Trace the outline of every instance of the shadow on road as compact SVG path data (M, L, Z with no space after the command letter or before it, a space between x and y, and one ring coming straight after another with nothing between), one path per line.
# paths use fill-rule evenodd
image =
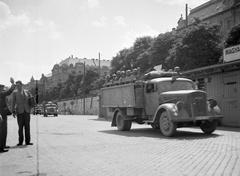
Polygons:
M10 149L11 150L12 149L25 148L27 147L27 145L23 145L19 146L15 145L17 146L10 146L9 150Z
M220 131L225 131L236 132L240 132L240 128L238 127L228 127L221 126L217 127L217 130Z
M107 122L111 122L113 120L111 119L102 118L98 118L96 119L90 119L88 120L98 121L105 122L103 121Z
M129 131L118 131L117 129L113 130L103 130L98 132L100 132L108 134L124 136L129 137L142 137L159 138L163 139L184 140L193 140L200 139L215 138L221 136L217 134L213 134L207 135L209 134L204 134L203 132L185 131L178 129L175 136L171 137L166 137L159 131L161 130L156 130L149 128L139 128L137 129L132 129Z

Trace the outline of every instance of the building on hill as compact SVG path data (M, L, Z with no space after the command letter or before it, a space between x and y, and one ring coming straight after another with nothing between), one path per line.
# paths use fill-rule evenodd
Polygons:
M176 28L177 33L182 33L187 27L192 25L195 21L196 18L199 18L201 21L206 22L211 24L215 23L219 23L221 28L222 41L226 38L228 31L234 26L240 24L240 0L211 0L195 8L191 9L189 14L186 17L186 19L183 19L181 14L181 18L179 19L177 29Z
M92 69L99 73L100 71L100 75L104 75L110 73L110 66L111 62L108 60L100 60L100 63L98 59L82 59L75 57L71 56L62 61L58 64L55 64L52 69L50 73L46 75L42 74L41 78L38 81L39 87L40 85L46 89L52 86L53 85L57 85L60 81L60 83L64 83L68 78L69 74L77 75L79 74L83 74L84 70L84 62L85 64L85 70ZM36 80L32 77L28 83L24 85L24 88L28 90L33 89L31 88L36 87Z
M32 87L35 87L36 82L33 76L32 76L30 80L31 81L26 84L24 84L23 88L24 86L24 89L30 90Z
M68 75L71 74L83 74L84 70L84 62L86 70L91 69L96 70L94 71L100 72L100 75L104 75L109 73L110 71L110 66L111 62L108 60L100 60L100 63L98 59L82 59L75 57L71 56L66 59L62 61L58 64L56 64L53 66L51 79L52 79L53 84L57 84L59 82L64 82L68 79Z

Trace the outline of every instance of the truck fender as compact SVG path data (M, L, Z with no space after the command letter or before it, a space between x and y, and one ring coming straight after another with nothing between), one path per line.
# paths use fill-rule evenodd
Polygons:
M162 113L162 112L166 111L171 119L174 119L184 117L189 117L189 115L186 110L185 108L181 108L183 109L180 111L178 111L177 105L173 103L167 103L160 105L156 111L154 117L154 123L158 123L159 122L159 118Z
M121 113L125 115L123 117L124 119L125 120L132 120L132 118L127 116L126 113L126 109L125 108L121 108L120 110L120 108L116 108L113 113L112 122L111 126L114 127L112 126L117 126L116 121L116 116L118 112L123 112Z

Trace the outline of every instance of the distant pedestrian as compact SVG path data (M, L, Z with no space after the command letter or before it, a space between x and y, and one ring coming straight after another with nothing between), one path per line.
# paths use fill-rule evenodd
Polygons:
M13 92L12 105L13 108L15 108L13 111L14 115L17 114L17 121L19 129L18 131L19 139L17 146L21 146L23 143L24 138L23 133L23 127L25 131L25 141L26 145L32 145L34 144L30 142L31 138L30 137L30 112L29 99L32 95L31 94L28 90L24 90L23 87L23 85L21 81L18 81L16 82L17 90ZM16 108L15 106L16 104Z
M0 123L0 153L7 152L6 148L8 148L10 147L6 145L7 133L7 115L9 115L5 113L7 113L6 110L8 110L7 101L7 100L6 96L10 95L14 90L15 88L14 79L12 78L10 78L10 81L12 84L11 88L5 91L4 90L4 85L1 85L0 83L0 114L1 118Z

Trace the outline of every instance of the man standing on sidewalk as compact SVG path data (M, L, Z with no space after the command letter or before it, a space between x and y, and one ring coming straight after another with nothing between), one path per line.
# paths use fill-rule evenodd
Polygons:
M21 81L18 81L16 82L17 90L13 92L12 107L14 107L13 113L14 115L17 114L17 120L19 129L18 131L19 137L19 141L17 145L17 146L21 146L23 143L24 138L23 133L23 127L25 131L25 141L26 145L33 145L33 143L30 143L31 138L30 137L30 112L29 99L31 96L30 92L28 90L24 90L23 87L23 85ZM16 108L15 106L16 104Z
M4 149L8 148L10 147L6 145L7 133L7 115L5 110L8 108L6 100L6 96L10 95L14 90L15 88L15 86L13 78L10 78L10 83L11 81L12 85L10 89L6 91L3 90L4 87L5 86L0 84L0 111L1 115L0 124L0 153L6 152L9 151Z

